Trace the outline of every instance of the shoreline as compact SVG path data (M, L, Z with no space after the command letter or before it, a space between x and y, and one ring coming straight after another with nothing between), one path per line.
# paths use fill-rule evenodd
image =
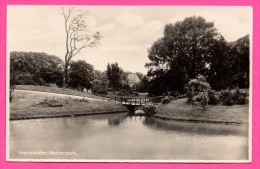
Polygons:
M44 115L34 116L13 117L10 117L9 120L10 121L26 120L37 119L57 118L67 117L86 116L104 115L109 114L113 115L114 114L127 113L127 111L121 110L123 111L118 110L120 111L108 111L92 113L72 113L68 114L67 111L65 114L59 115L52 115L48 116ZM148 117L165 121L185 122L196 123L200 123L215 124L234 125L246 125L247 123L236 122L232 121L217 121L198 119L193 119L175 118L168 117L164 116L156 115L154 116L147 116ZM146 115L140 115L136 114L132 116L144 116Z
M247 123L238 122L230 121L214 121L210 120L196 119L192 119L176 118L167 117L165 116L164 116L157 115L153 116L153 118L158 119L160 119L164 121L170 121L183 122L198 123L216 124L232 125L246 125Z
M126 111L122 110L123 111L118 110L120 111L107 111L95 113L83 113L67 114L58 115L44 116L35 116L19 117L10 117L9 120L10 121L27 120L35 119L39 119L56 118L69 117L82 116L99 115L111 114L115 114L126 113Z

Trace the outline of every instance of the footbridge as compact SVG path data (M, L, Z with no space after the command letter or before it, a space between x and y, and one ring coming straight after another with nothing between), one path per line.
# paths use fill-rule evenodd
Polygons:
M132 111L136 110L137 107L142 106L152 101L151 100L150 98L132 97L115 97L113 100L118 103L122 103L121 104L126 106L130 111Z

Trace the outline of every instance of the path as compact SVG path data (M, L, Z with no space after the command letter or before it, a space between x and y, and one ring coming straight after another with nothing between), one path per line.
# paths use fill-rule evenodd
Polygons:
M55 93L47 92L35 91L21 90L15 90L15 92L17 91L21 92L34 93L43 94L47 94L53 96L63 96L67 97L80 98L85 98L89 100L96 100L103 101L107 101L107 99L90 98L90 97L83 96L79 96L64 94Z

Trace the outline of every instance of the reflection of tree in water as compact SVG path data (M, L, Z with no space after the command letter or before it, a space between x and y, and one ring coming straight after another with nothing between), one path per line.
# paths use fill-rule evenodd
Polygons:
M123 116L116 117L112 118L108 118L107 120L109 125L113 126L111 125L117 126L121 124L123 122L128 118L132 121L132 120L137 121L137 120L142 121L143 117L144 116L137 115L131 114L133 113L130 113L126 114Z
M121 124L123 121L124 123L124 121L128 116L129 115L126 115L117 117L111 118L109 118L107 119L109 127L110 126L117 126Z
M113 125L118 126L122 121L122 119L108 119L108 123L111 127Z
M143 124L148 127L154 129L152 130L165 131L173 131L181 133L195 134L204 135L243 135L247 136L248 134L248 125L245 124L241 125L231 125L223 124L203 123L183 122L174 121L170 120L164 120L146 117L143 121Z

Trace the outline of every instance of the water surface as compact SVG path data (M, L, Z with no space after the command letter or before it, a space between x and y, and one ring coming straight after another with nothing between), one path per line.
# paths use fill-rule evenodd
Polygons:
M94 160L100 160L104 161L109 160L180 160L248 160L248 139L247 126L199 123L180 122L156 120L156 119L137 116L130 116L124 114L84 116L76 117L42 119L10 121L10 159L71 159Z

